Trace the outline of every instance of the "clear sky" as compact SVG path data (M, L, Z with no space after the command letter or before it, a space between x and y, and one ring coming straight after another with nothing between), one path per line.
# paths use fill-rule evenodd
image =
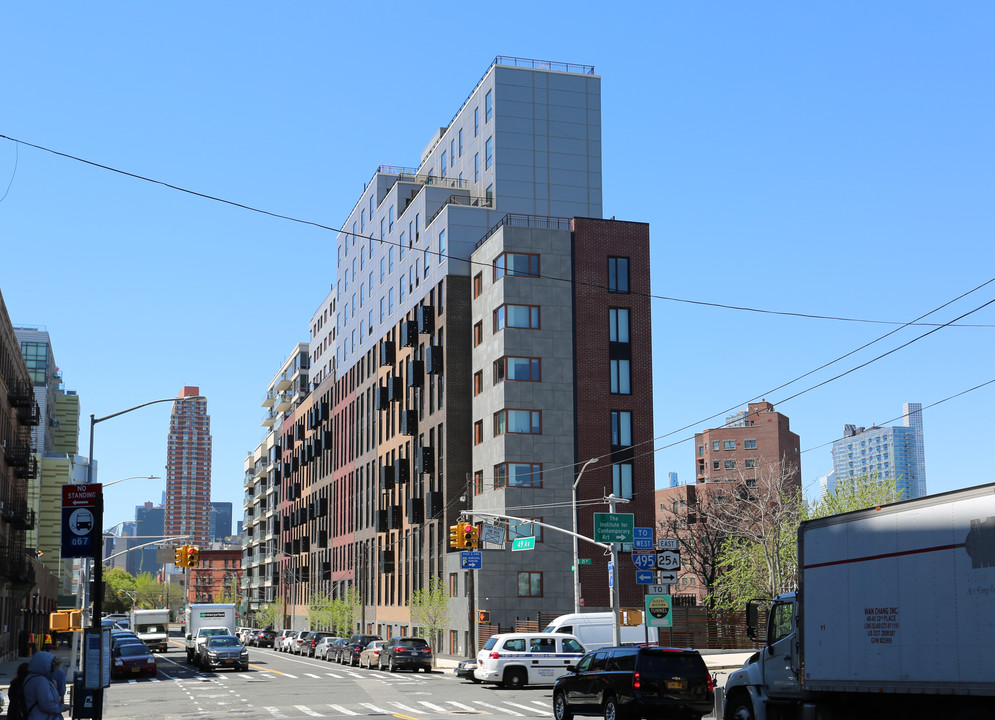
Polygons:
M497 54L592 65L603 79L603 181L605 215L651 223L654 294L676 299L805 314L899 322L911 321L995 277L995 6L981 2L703 3L609 4L577 1L477 3L8 3L0 27L0 134L195 191L333 227L342 222L379 164L414 166L434 131L448 122ZM308 321L335 279L333 233L182 193L0 138L0 288L14 324L46 327L66 384L82 398L80 449L86 453L86 421L196 385L209 400L214 445L213 496L242 510L243 459L263 437L261 402L268 383L296 342L308 340ZM911 326L785 389L773 389L893 330L896 326L765 314L657 299L653 305L657 485L672 471L694 482L693 434L762 396L788 415L803 444L802 473L807 486L831 468L830 445L845 425L894 424L906 401L930 405L994 378L995 304L961 320L981 327L946 327L853 373L792 399L788 397L912 340L932 328ZM987 482L993 384L924 411L927 482L931 493ZM170 405L162 403L97 426L95 453L103 482L134 475L163 475ZM105 527L133 518L136 504L160 500L165 481L132 481L107 489ZM995 299L995 282L925 319L946 323Z

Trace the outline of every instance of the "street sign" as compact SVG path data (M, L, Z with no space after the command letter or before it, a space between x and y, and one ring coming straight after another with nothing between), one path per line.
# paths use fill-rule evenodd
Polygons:
M653 571L636 571L636 584L649 585L653 582Z
M674 550L678 549L678 540L669 538L659 538L657 541L657 550L666 550L670 549Z
M677 581L677 573L674 571L661 571L659 575L659 579L661 583L671 584L675 584Z
M98 527L97 512L101 498L102 485L97 483L89 484L68 484L62 486L61 557L66 558L97 558L101 528Z
M579 558L578 560L578 564L581 565L591 565L592 563L592 559L588 558Z
M634 517L633 513L594 513L594 538L596 542L610 543L633 542Z
M649 550L653 550L653 529L648 527L633 528L633 549L638 550L644 549Z
M505 541L505 530L501 527L492 524L484 523L481 527L481 531L480 538L482 542L493 544L503 544Z
M614 566L612 562L608 562L608 587L612 588L614 584Z
M461 559L461 569L482 569L482 553L479 551L463 551L460 553Z
M672 627L671 596L665 594L661 595L645 595L646 611L646 621L648 626L653 627Z
M657 564L657 559L656 554L651 551L649 552L633 552L631 555L632 560L637 569L646 571L656 568Z
M647 588L647 594L654 595L669 594L669 585L661 584L650 584Z
M657 553L657 567L662 570L679 570L681 566L680 555L679 551L667 550Z
M535 536L529 537L517 538L513 540L512 551L531 550L535 548Z

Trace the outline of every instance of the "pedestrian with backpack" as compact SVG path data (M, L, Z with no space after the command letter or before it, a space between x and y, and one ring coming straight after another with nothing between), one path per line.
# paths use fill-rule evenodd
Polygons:
M27 706L27 720L60 720L64 711L69 707L64 705L53 681L53 672L57 665L57 660L53 654L47 651L39 651L33 655L28 665L28 673L23 685L25 702Z
M24 689L24 682L27 676L29 664L26 662L19 665L14 679L10 684L7 695L8 703L7 716L8 720L27 720L27 706L25 702Z

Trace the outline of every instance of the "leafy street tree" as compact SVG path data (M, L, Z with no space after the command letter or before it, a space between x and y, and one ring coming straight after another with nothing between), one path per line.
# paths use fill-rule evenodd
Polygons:
M105 585L105 589L103 601L103 609L105 613L124 613L130 611L132 604L131 598L125 592L133 595L135 591L135 580L131 575L121 568L111 568L103 573L103 578Z
M162 607L165 600L163 583L159 582L150 572L143 572L138 575L134 581L136 604L139 608L150 609Z
M353 586L349 586L342 595L332 602L331 613L329 625L337 636L348 637L353 633L359 618L360 604L361 602L358 589Z
M262 628L276 628L277 622L282 616L280 608L281 604L278 600L277 602L265 604L259 607L255 614L255 626Z
M332 626L334 614L334 600L328 595L324 593L314 592L310 599L307 617L310 628L317 629L326 629Z
M430 579L427 587L417 590L412 593L410 604L411 619L413 624L417 625L426 636L433 650L438 650L438 639L440 632L447 626L449 610L449 593L441 577L436 576Z

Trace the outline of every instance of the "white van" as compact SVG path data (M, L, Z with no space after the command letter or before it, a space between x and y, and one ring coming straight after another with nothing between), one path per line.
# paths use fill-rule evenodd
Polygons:
M477 667L473 672L477 681L496 683L508 688L520 688L526 685L552 685L557 678L567 673L567 665L574 665L588 651L577 638L569 634L536 632L532 633L506 633L491 636L477 655Z
M593 612L591 613L574 613L562 615L554 619L545 629L544 633L565 633L575 635L589 651L614 646L613 612ZM643 624L638 626L624 626L620 628L621 644L646 644L646 628ZM656 628L649 628L649 644L657 644L658 637Z

